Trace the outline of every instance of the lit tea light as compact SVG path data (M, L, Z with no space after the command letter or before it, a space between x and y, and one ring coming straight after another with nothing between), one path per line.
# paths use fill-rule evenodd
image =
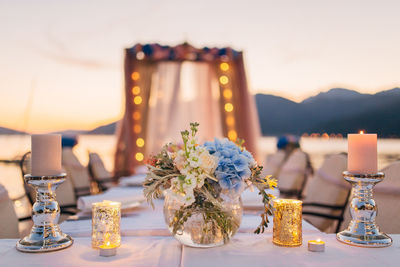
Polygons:
M106 244L99 246L99 255L105 257L115 256L117 252L117 246L114 246L108 241Z
M325 242L320 239L316 239L318 240L312 240L308 241L308 250L314 252L324 252L325 250Z
M273 203L274 216L273 223L273 243L277 245L284 246L300 246L302 243L302 201L298 200L288 199L276 199Z
M105 201L92 204L92 248L99 248L103 247L107 249L120 246L121 238L120 230L121 210L121 203L117 202Z

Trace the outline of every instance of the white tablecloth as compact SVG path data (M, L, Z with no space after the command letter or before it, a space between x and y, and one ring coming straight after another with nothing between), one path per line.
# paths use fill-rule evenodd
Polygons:
M98 251L90 247L91 220L67 221L61 224L62 230L74 237L75 242L71 248L55 252L36 254L18 252L15 248L17 240L4 239L0 240L0 266L118 266L207 266L228 267L241 266L371 266L400 266L400 235L391 235L395 243L389 248L371 249L355 247L340 243L335 239L335 235L328 235L320 232L311 225L303 221L303 246L291 248L272 245L272 221L265 234L258 235L251 233L259 223L258 211L245 211L240 229L228 245L210 249L198 249L183 246L170 235L165 224L162 211L163 202L160 200L155 202L156 206L155 210L145 204L128 212L124 212L124 216L121 220L122 243L117 256L107 258L98 256ZM326 251L322 253L315 253L307 251L307 241L320 238L326 242Z
M0 266L78 266L86 267L91 266L115 266L119 267L126 266L180 266L181 259L182 245L172 237L156 237L149 236L145 237L126 237L122 238L121 247L118 248L116 257L103 257L99 256L99 252L91 247L91 238L75 238L72 247L62 250L54 252L36 254L28 253L22 253L16 250L15 245L17 240L11 239L0 239Z
M299 247L280 247L272 244L272 234L257 235L237 233L229 244L221 247L206 249L199 249L182 246L176 240L171 237L143 236L137 237L122 237L122 246L118 249L117 256L107 258L99 256L97 250L91 248L91 238L76 238L72 247L60 251L40 254L22 253L15 249L16 239L0 239L0 266L80 266L85 267L92 266L165 266L202 267L209 266L224 267L247 266L251 267L262 266L349 266L353 267L362 266L399 266L400 258L400 235L391 235L395 242L391 247L375 249L355 247L339 243L333 234L328 235L320 233L304 233L303 238L303 245ZM326 252L308 252L307 247L307 240L320 238L326 242Z
M258 235L242 234L238 233L229 244L221 247L210 249L199 249L183 246L182 261L181 266L190 267L216 266L217 267L227 266L231 267L240 266L252 266L250 267L263 266L349 266L353 267L360 266L400 266L400 235L391 235L395 242L391 247L374 249L370 248L363 248L351 246L337 242L335 234L311 233L303 234L303 245L299 247L281 247L277 246L272 243L272 235ZM319 238L326 242L326 252L309 252L307 249L307 241Z

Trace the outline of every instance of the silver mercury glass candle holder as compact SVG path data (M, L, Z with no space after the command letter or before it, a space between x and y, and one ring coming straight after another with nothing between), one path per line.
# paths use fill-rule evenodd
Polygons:
M60 213L60 208L56 198L55 190L59 185L65 181L66 176L65 172L58 175L40 176L33 176L29 174L24 176L26 182L34 188L36 192L36 201L33 206L32 217L34 224L29 235L18 241L16 245L17 250L24 252L46 252L58 250L66 248L73 244L73 240L70 236L63 233L62 232L58 224Z
M392 239L387 235L379 231L379 228L376 224L375 219L377 215L377 206L373 198L373 187L384 179L384 173L368 174L356 174L345 171L343 174L345 180L349 182L352 186L353 197L350 203L350 211L352 219L347 229L341 232L337 233L337 240L344 243L351 245L363 247L386 247L392 245Z

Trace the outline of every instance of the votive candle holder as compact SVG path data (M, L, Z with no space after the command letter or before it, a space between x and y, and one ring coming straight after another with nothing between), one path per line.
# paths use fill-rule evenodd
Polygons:
M298 200L290 199L276 199L273 203L274 218L273 219L273 243L280 246L300 246L302 243L302 201Z
M114 202L105 200L105 201L92 204L92 248L98 248L105 245L108 246L116 247L120 246L121 240L120 228L121 212L121 202Z

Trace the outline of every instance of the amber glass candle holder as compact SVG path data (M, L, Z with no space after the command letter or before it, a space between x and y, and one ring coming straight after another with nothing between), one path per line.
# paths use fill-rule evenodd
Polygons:
M302 243L302 201L298 200L288 199L275 199L273 205L274 209L273 230L273 243L280 246L300 246Z
M120 246L121 240L120 228L121 212L121 202L103 201L104 202L92 203L92 248L99 248L100 246L115 247Z

